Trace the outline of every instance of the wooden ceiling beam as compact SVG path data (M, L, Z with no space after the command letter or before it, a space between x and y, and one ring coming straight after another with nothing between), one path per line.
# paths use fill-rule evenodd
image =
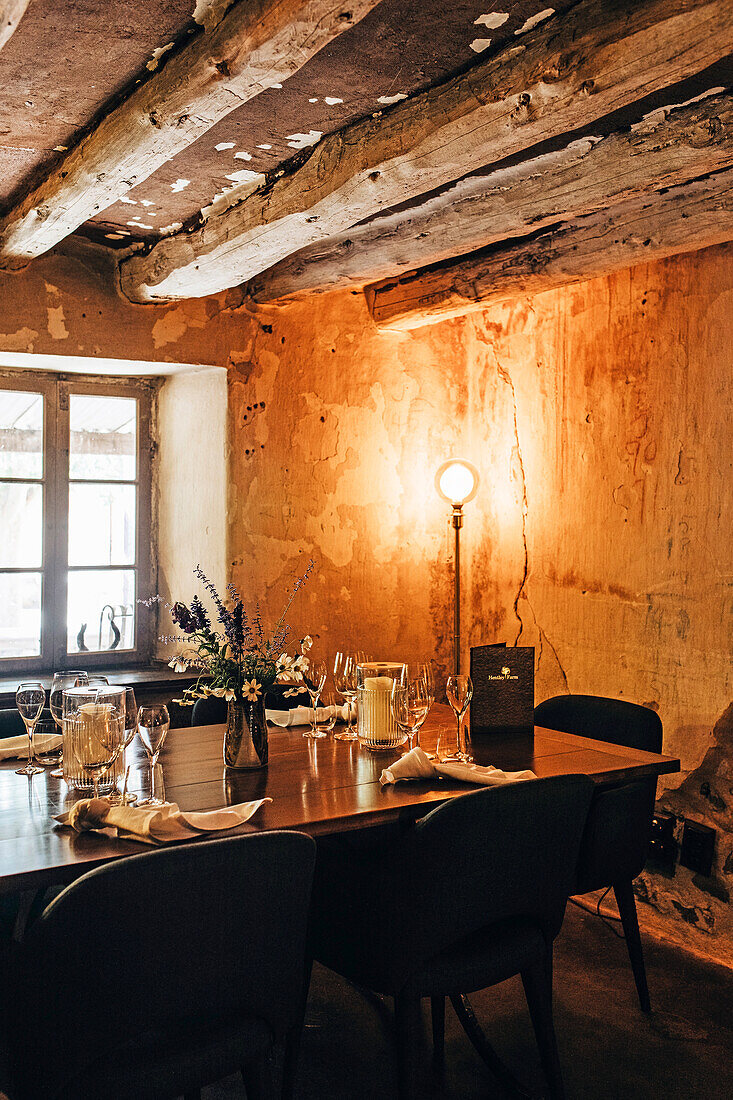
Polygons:
M365 293L374 322L382 329L405 331L486 308L493 303L534 294L698 248L733 240L733 169L727 169L705 178L633 199L619 205L543 231L532 237L475 253L402 278L366 288Z
M320 141L309 157L278 178L272 178L222 213L211 215L198 229L161 240L149 251L120 261L120 288L133 301L162 301L209 294L246 281L300 248L340 232L366 218L539 143L591 124L594 120L694 74L733 52L733 7L728 0L648 0L633 4L616 0L586 0L450 81L396 105L381 117L362 120Z
M24 14L30 0L0 0L0 51L14 33Z
M733 165L733 96L728 91L703 100L653 111L629 130L604 136L579 139L559 151L523 161L511 167L463 179L409 209L384 215L290 256L251 281L247 290L255 301L263 302L384 280L463 254L510 237L524 236L551 224L620 203L640 192L671 186Z
M208 131L224 117L274 83L283 83L329 42L362 19L379 0L242 0L231 7L216 26L198 34L186 45L168 57L163 67L112 110L0 222L0 270L21 266L47 250L141 182Z

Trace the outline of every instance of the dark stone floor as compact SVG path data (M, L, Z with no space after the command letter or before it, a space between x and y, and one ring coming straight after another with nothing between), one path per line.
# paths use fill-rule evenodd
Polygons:
M653 1010L651 1017L640 1014L624 944L597 918L570 905L556 949L556 1023L568 1100L713 1100L733 1097L733 971L707 964L672 947L645 939L645 950ZM316 966L313 974L297 1100L360 1100L396 1096L390 1040L391 1005L367 998L332 973ZM525 1083L541 1085L538 1060L519 978L472 997L472 1002L496 1048ZM449 1006L446 1016L446 1073L442 1082L431 1076L428 1040L429 1016L425 1007L425 1098L500 1098L505 1095L478 1059ZM203 1092L205 1100L240 1100L245 1094L240 1078L233 1078Z

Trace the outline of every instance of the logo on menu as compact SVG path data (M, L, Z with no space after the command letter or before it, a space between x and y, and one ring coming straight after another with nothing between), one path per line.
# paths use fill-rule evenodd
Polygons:
M501 668L501 675L489 675L488 679L492 681L519 681L519 675L512 675L509 667L505 666Z

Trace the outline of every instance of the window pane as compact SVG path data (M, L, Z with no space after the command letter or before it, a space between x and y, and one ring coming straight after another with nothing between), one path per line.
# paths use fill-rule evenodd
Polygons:
M120 650L133 648L136 606L135 570L74 570L68 574L67 648L69 653L88 650L94 652L113 649Z
M86 565L114 565L135 564L136 487L131 485L97 484L71 484L69 488L69 564L73 566Z
M30 573L0 574L0 657L22 657L39 655L41 643L41 604L42 574Z
M0 391L0 477L16 477L39 478L43 477L43 395L19 391Z
M71 479L100 480L132 480L136 478L137 399L91 395L70 394L70 475Z
M0 484L0 567L17 567L36 568L42 566L42 511L43 489L40 483L6 482Z

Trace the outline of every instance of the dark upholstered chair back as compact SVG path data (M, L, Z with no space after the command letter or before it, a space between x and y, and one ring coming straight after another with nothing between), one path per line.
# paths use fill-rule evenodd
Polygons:
M583 893L635 878L644 867L656 793L656 778L648 778L625 783L606 789L599 789L594 797L581 849L575 893ZM546 700L535 709L535 725L655 753L661 752L663 734L662 723L657 713L644 706L622 700L586 695L563 695Z
M190 1020L203 1028L218 1020L231 1021L244 1017L263 1019L278 1038L296 1021L303 986L306 930L315 855L314 840L300 833L278 832L202 841L116 860L85 875L58 895L28 932L14 969L16 993L12 1016L17 1029L11 1048L19 1052L23 1075L35 1061L38 1087L27 1094L52 1097L62 1069L71 1079L96 1059L148 1033L160 1033Z
M192 710L191 726L200 726L220 724L227 722L228 705L225 700L217 697L208 697L196 700Z
M628 701L589 695L563 695L545 700L535 708L535 725L588 737L594 739L656 753L662 752L663 726L658 714L649 708Z
M389 992L399 989L420 964L466 935L508 918L527 917L539 924L549 942L559 931L576 868L579 845L594 787L589 777L572 775L479 790L455 798L432 811L379 858L354 859L346 872L342 897L317 914L317 957L329 966L329 945L338 944L339 960L333 959L334 968L375 989ZM344 927L350 928L348 943L344 943ZM317 867L315 897L319 896ZM350 956L344 968L344 952Z

